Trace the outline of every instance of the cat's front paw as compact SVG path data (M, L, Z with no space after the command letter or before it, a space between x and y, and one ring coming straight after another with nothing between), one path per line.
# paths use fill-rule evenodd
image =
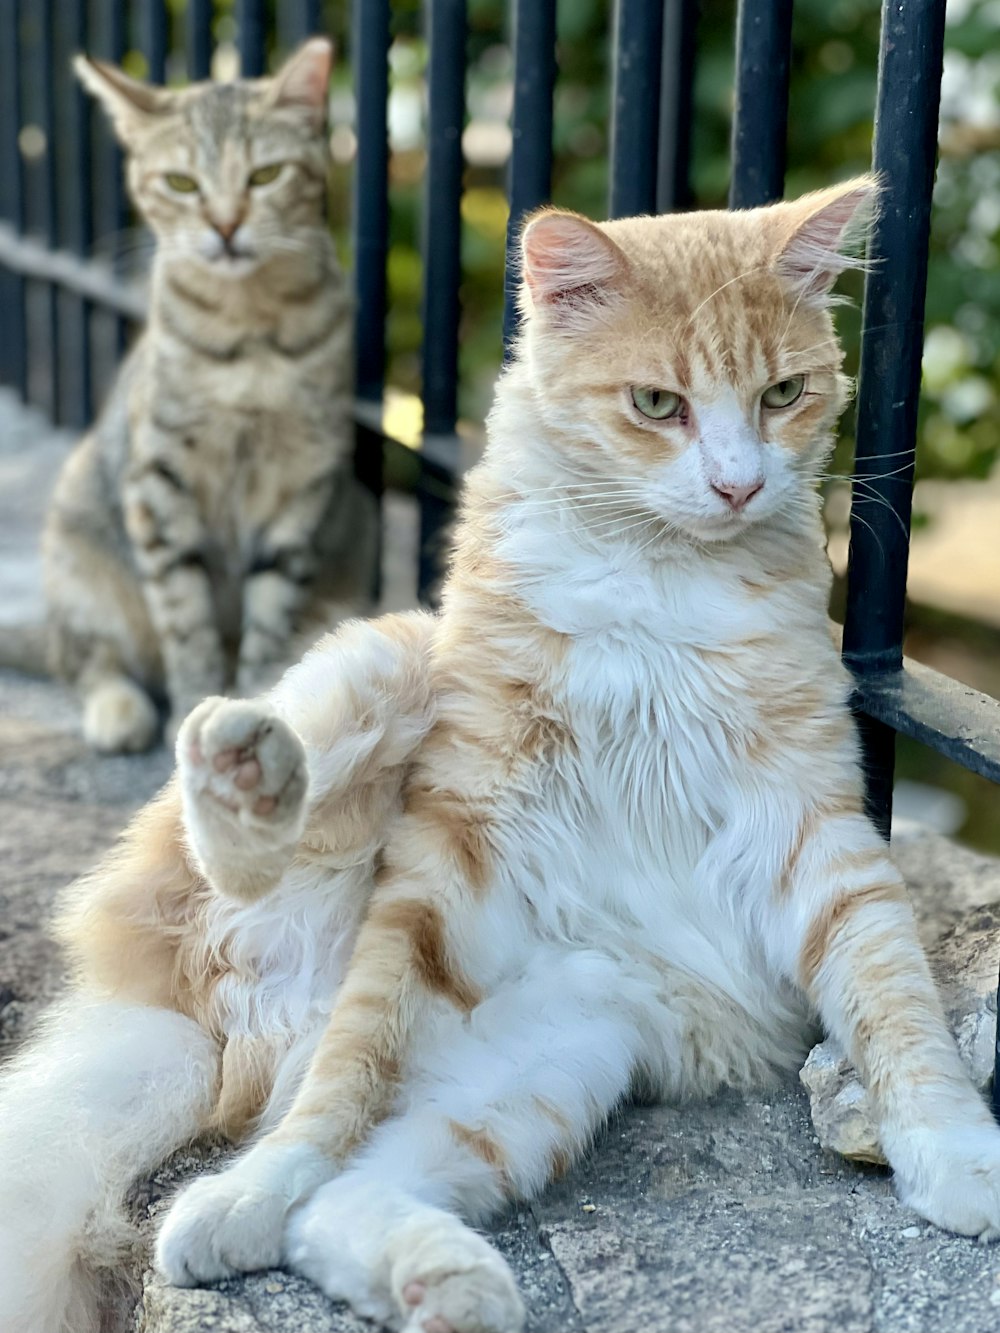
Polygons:
M176 1286L195 1286L218 1281L239 1273L275 1267L281 1264L285 1223L290 1209L330 1176L332 1168L317 1152L302 1145L273 1149L265 1141L244 1158L219 1175L201 1177L183 1190L172 1206L161 1229L156 1247L156 1266L167 1281Z
M990 1123L979 1122L966 1126L959 1125L939 1130L918 1130L907 1136L901 1150L889 1154L895 1169L896 1190L902 1202L942 1229L988 1241L1000 1238L1000 1128Z
M244 701L213 697L202 701L184 721L177 737L176 754L186 806L190 814L208 814L253 831L266 842L293 842L299 836L305 811L308 780L305 750L294 730L263 700Z
M488 1242L452 1214L422 1204L400 1192L364 1179L341 1179L327 1184L290 1220L286 1242L286 1262L292 1270L310 1279L333 1299L346 1300L359 1314L407 1333L520 1333L524 1325L525 1307L508 1264Z

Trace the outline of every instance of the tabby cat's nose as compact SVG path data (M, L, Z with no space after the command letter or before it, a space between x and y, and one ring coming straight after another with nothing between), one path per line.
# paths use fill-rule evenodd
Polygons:
M228 245L244 219L240 216L231 216L222 218L214 216L210 218L212 226Z
M712 489L723 498L734 512L740 512L752 497L764 487L764 479L757 479L747 485L742 486L730 485L723 483L712 483Z

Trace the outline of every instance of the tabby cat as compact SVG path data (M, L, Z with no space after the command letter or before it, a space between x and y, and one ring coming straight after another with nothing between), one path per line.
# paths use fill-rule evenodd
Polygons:
M43 541L52 666L83 693L85 738L100 751L143 750L154 741L161 701L180 719L203 697L229 689L251 695L270 685L289 656L289 641L309 624L331 619L331 605L366 607L374 559L374 507L353 478L351 415L352 368L350 304L323 215L328 160L325 114L332 50L325 38L307 42L273 78L170 90L138 83L110 64L78 57L75 68L84 85L104 104L125 147L130 196L156 236L148 326L121 370L105 412L67 461L58 482Z
M320 644L262 701L206 700L181 728L176 778L69 900L61 927L77 971L76 989L11 1075L0 1125L0 1324L19 1333L84 1328L79 1256L85 1219L106 1218L127 1180L208 1126L257 1140L227 1171L194 1181L173 1204L160 1234L156 1261L169 1282L192 1285L284 1263L367 1316L408 1333L517 1333L525 1311L506 1263L472 1227L562 1172L634 1086L688 1099L797 1067L818 1018L848 1048L868 1085L901 1199L939 1226L983 1238L1000 1233L1000 1131L963 1071L916 936L911 908L886 846L864 814L857 743L826 611L830 583L816 486L847 389L828 306L847 242L875 195L867 178L767 209L594 223L557 210L536 215L523 234L525 332L498 388L485 457L469 478L442 612L349 625Z

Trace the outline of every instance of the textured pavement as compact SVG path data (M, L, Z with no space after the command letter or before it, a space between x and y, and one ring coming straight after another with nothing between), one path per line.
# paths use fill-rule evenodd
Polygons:
M987 1333L1000 1327L1000 1250L938 1233L896 1203L884 1170L854 1167L819 1150L803 1090L792 1080L751 1098L727 1094L697 1106L627 1108L609 1127L586 1160L535 1203L501 1220L491 1232L517 1273L529 1307L529 1328L547 1333L935 1333ZM165 781L171 762L163 750L140 758L94 759L81 745L75 703L58 685L0 671L0 1056L23 1036L42 1003L60 988L60 964L44 928L55 892L97 858L136 807ZM360 1333L367 1326L300 1281L281 1273L262 1274L206 1291L168 1291L146 1273L144 1294L129 1333ZM66 444L0 399L0 628L37 611L37 560L29 551L42 507L38 501ZM1000 899L1000 865L936 839L913 834L898 841L898 854L930 936L967 906ZM134 1192L132 1210L148 1236L179 1178L223 1159L218 1145L176 1158ZM405 508L395 509L393 567L402 570L412 533ZM390 578L396 602L406 602L406 587Z

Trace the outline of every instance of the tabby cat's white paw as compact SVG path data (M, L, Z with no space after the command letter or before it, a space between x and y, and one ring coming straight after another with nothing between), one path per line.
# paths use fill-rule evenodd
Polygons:
M159 719L156 708L148 694L135 682L122 677L101 681L88 694L84 703L83 731L86 742L103 753L142 752L152 746L159 728Z
M898 1164L889 1154L896 1169L896 1190L902 1202L942 1229L980 1238L985 1241L1000 1239L1000 1129L989 1122L938 1130L921 1130L906 1136Z
M285 1260L293 1270L310 1279L330 1297L348 1301L357 1313L406 1333L521 1333L526 1313L509 1266L488 1242L452 1215L372 1184L335 1180L320 1190L289 1222Z
M331 1166L318 1152L303 1145L280 1148L269 1147L266 1140L222 1174L198 1178L177 1197L164 1222L156 1246L156 1266L168 1282L176 1286L195 1286L228 1278L236 1274L279 1266L282 1260L284 1226L290 1209L330 1176Z
M298 735L262 700L243 701L214 697L202 701L184 721L178 734L176 753L186 807L194 812L237 823L268 841L292 842L298 839L305 811L307 786L306 752Z

